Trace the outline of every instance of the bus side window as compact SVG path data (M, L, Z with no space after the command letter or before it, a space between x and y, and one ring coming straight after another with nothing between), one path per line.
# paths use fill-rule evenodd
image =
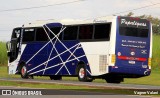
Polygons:
M79 39L92 39L93 31L93 25L83 25L85 26L80 26L79 33Z
M95 30L94 39L105 39L109 40L110 34L111 24L96 24L95 26Z
M54 38L54 40L56 40L56 37L54 36L57 35L59 40L61 40L62 39L62 32L60 33L61 27L54 27L54 28L51 28L51 30L52 32L49 31L50 32L50 37L52 39ZM52 33L52 32L54 32ZM54 35L54 34L56 34ZM54 33L54 34L53 34Z
M64 35L63 40L76 40L77 38L78 30L78 26L70 26L66 27L66 29L64 31Z
M33 28L26 28L28 29L24 29L23 36L23 42L29 42L34 41L35 37L35 29Z
M47 41L48 39L48 37L44 29L42 28L37 28L36 33L36 41Z

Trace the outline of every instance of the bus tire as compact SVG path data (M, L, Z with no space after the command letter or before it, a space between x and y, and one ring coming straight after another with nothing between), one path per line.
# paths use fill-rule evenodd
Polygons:
M62 76L58 75L53 75L49 76L51 80L62 80Z
M25 65L23 65L21 69L21 78L26 79L30 78L28 76L27 69Z
M93 78L91 78L87 77L87 73L86 69L84 65L79 65L77 70L78 72L77 71L78 76L78 80L84 82L92 82L93 80Z

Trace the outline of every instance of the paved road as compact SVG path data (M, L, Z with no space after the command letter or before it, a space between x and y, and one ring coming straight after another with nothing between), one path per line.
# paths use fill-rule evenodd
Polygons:
M65 81L61 80L63 81L55 80L57 81L53 80L47 80L31 79L24 79L18 78L20 79L16 78L17 79L13 78L0 78L0 80L11 81L23 82L34 83L41 83L56 84L70 85L74 85L78 86L76 85L80 86L78 85L85 86L94 87L98 87L102 88L100 87L107 88L115 88L119 89L117 88L124 89L122 88L127 89L160 89L160 86L155 86L143 85L127 84L117 84L107 83L103 83L87 82L71 81Z
M31 79L11 78L0 78L0 82L1 80L8 81L15 81L19 82L36 83L40 83L55 84L72 85L78 85L92 87L102 88L107 89L107 88L112 89L159 89L160 91L160 86L155 86L141 85L125 84L119 84L103 83L86 82L72 81L63 81L47 80ZM106 93L95 92L81 91L65 90L53 90L51 91L55 93L55 95L48 95L38 96L34 96L34 98L76 98L74 97L79 98L152 98L154 97L148 96L131 95L119 95L107 94L106 96ZM31 89L29 88L14 87L8 86L0 86L0 89ZM22 96L2 96L1 94L0 98L22 98ZM33 98L33 96L23 96L23 98ZM67 94L71 94L72 95L67 95Z

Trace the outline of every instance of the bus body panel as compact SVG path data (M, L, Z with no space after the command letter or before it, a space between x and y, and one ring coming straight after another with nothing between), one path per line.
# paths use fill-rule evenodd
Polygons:
M107 67L114 66L115 66L115 62L112 62L112 56L115 55L115 51L116 47L115 49L116 45L115 46L116 42L116 33L115 33L117 30L117 23L116 18L115 16L112 20L112 24L110 36L110 39L109 44L110 42L108 50L109 52L108 51L109 55L109 59L108 57L109 61L108 64L110 65ZM108 67L108 69L109 69L109 68Z
M58 39L51 41L51 39L45 42L41 42L35 41L33 42L23 43L21 39L21 46L16 60L8 63L9 69L9 74L14 74L18 73L18 66L21 62L25 62L28 72L29 75L38 75L42 76L59 75L77 75L76 72L77 65L82 61L85 65L87 73L87 76L106 76L109 74L115 73L117 75L122 74L129 75L133 75L146 76L150 74L151 70L151 68L149 64L148 65L149 60L152 56L152 29L151 24L147 21L148 29L149 29L147 38L136 37L130 36L124 36L119 33L121 33L119 29L120 29L121 25L120 24L121 19L127 19L129 18L115 16L115 17L110 18L108 22L107 20L101 22L107 22L111 23L110 40L95 41L91 41L71 40L66 41L59 39ZM58 26L62 26L63 27L61 23L53 23L49 24L43 25L44 28L49 28ZM98 20L99 23L102 20ZM143 20L143 22L146 22L146 20Z
M150 22L150 49L149 54L150 62L149 69L151 69L151 64L152 54L152 50L153 38L152 25Z
M26 65L29 75L75 75L76 73L77 64L81 61L82 61L86 64L88 64L88 61L84 52L81 46L80 42L76 41L71 41L67 42L61 42L64 44L62 45L60 42L56 42L55 46L54 48L50 42L47 46L46 43L43 43L39 42L27 44L23 53L20 61L25 61L26 63ZM88 74L90 77L91 72L90 69L91 68L86 65ZM63 46L64 45L68 48L68 50ZM44 48L42 47L45 46ZM32 51L33 50L35 51ZM42 51L39 51L40 50Z
M150 57L150 53L151 55L150 49L151 45L150 44L152 39L151 38L151 34L150 23L147 21L145 21L148 26L149 27L145 27L148 28L148 36L144 38L140 37L126 36L120 35L120 31L119 30L120 26L119 25L121 22L118 21L122 21L123 17L121 18L117 18L117 23L116 40L116 50L115 48L116 61L115 66L117 67L110 67L109 69L111 73L115 73L130 74L141 75L141 76L145 75L149 75L150 73L150 69L148 64L148 60ZM142 22L144 22L143 20Z
M108 41L103 41L99 42L81 42L81 44L88 60L89 64L92 74L92 76L97 76L108 73L108 62L109 62L108 60L109 56L108 58L109 43Z

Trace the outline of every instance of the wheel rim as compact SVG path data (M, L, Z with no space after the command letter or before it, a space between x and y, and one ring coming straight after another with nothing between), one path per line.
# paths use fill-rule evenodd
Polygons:
M27 70L25 66L23 66L21 70L22 77L23 76L26 74L26 70Z
M79 72L79 76L80 78L84 78L85 74L85 72L84 68L80 68Z

